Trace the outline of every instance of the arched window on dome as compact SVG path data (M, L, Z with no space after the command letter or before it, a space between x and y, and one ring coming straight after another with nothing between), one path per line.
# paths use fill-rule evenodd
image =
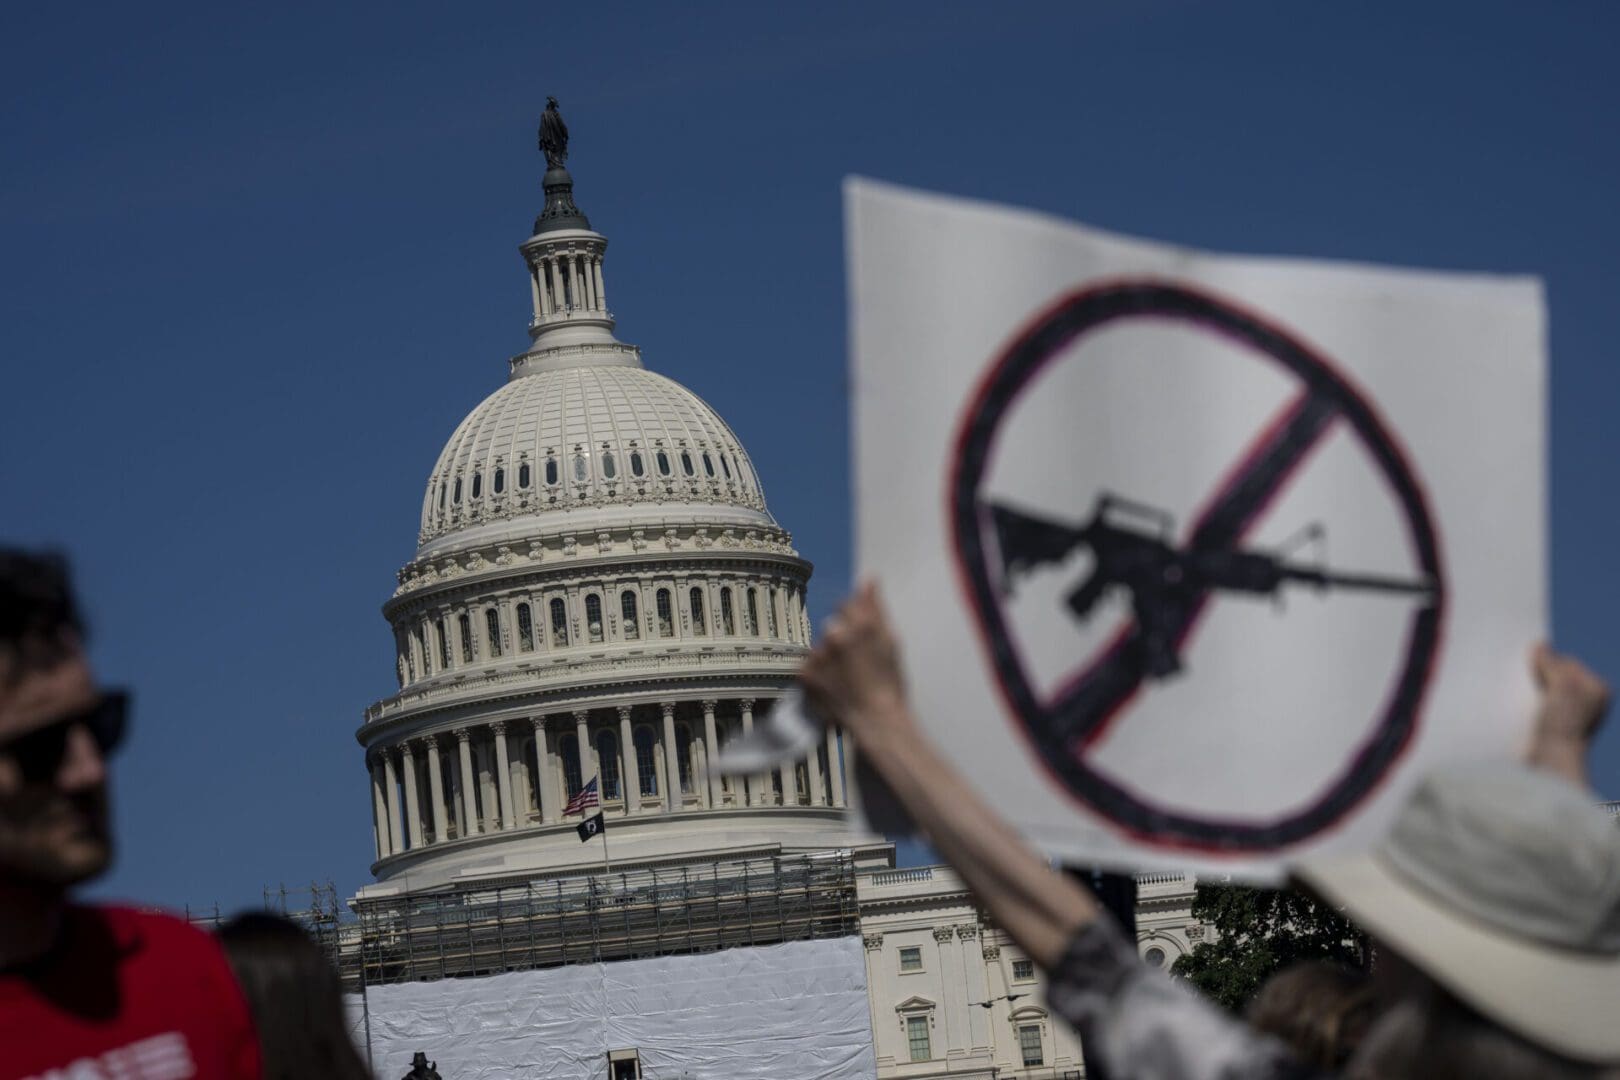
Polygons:
M693 632L697 636L702 636L706 634L706 624L704 606L703 590L698 587L692 587L689 594L689 602Z
M632 476L639 478L645 475L645 466L641 452L638 450L632 450L629 459L631 472Z
M415 651L421 666L421 673L424 678L431 673L432 658L425 641L424 630L420 624L412 628L411 633L415 643Z
M673 637L673 616L670 591L665 588L659 588L655 596L655 603L660 637Z
M580 771L579 750L578 738L574 732L567 732L559 739L558 752L562 766L566 797L571 798L579 791L583 784Z
M732 479L732 472L726 456L723 452L720 456L720 463L725 479L729 480Z
M682 450L680 456L683 471L686 476L690 477L695 475L695 470L690 451Z
M589 640L594 643L601 643L604 639L604 631L602 615L602 607L600 597L594 593L586 594L585 601L587 631Z
M469 616L465 613L461 613L457 619L460 642L460 649L463 663L472 663L474 654L473 647L472 633Z
M702 452L702 462L707 476L711 478L715 477L716 473L712 457L708 451Z
M530 486L531 476L529 463L525 462L519 465L517 486L521 490L527 489Z
M499 657L503 655L503 645L498 610L492 607L486 610L486 629L489 652L492 657Z
M801 801L801 795L806 796L810 795L807 764L802 761L794 766L795 786L791 798L783 800L785 804L798 805Z
M639 792L643 796L655 796L659 795L658 776L658 753L656 736L652 727L648 725L640 725L635 729L633 737L636 750Z
M605 479L612 480L616 478L617 471L617 467L614 455L611 450L606 449L602 452L601 461L602 474Z
M521 652L528 652L533 650L535 645L534 632L531 609L529 603L520 603L516 608L518 627L519 647Z
M754 587L748 587L746 594L748 631L751 635L756 637L760 635L760 623L758 614L757 591Z
M476 499L480 498L482 493L482 478L481 473L475 472L472 479L471 492L471 498Z
M461 501L462 491L462 483L461 478L457 477L454 482L452 501L455 504L459 505Z
M438 498L438 507L441 512L445 509L449 486L441 480L439 485Z
M767 613L769 637L775 639L779 637L779 630L776 610L778 598L776 587L771 587L768 592L767 605L766 609Z
M730 587L723 587L720 592L720 631L725 636L734 636L735 632L734 615L731 591Z
M671 475L671 465L667 452L661 449L656 452L655 458L659 474L666 477Z
M493 493L498 495L503 493L505 488L505 473L503 467L498 467L494 470L492 488Z
M548 486L555 486L559 480L559 469L555 458L548 457L545 463L545 481Z
M623 635L626 640L635 640L639 638L639 622L637 597L635 591L626 589L621 594L621 610L623 630Z
M567 646L569 639L566 606L562 598L553 598L550 602L552 644L556 646Z
M607 729L601 729L596 736L596 749L598 761L599 793L601 800L617 800L621 798L621 773L617 739L613 732Z
M439 671L448 670L450 666L450 649L446 627L443 618L438 618L435 622L435 634L437 641L439 664Z
M576 452L573 461L573 474L576 482L583 482L587 479L588 471L587 461L584 455Z
M680 789L683 795L694 793L693 778L693 742L691 730L684 722L676 726L676 744Z

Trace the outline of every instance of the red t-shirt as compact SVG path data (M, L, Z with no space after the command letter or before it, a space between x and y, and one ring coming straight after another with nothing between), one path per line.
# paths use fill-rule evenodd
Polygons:
M24 967L0 971L0 1080L186 1080L260 1080L259 1052L248 1009L219 944L209 935L173 917L124 908L75 906L67 910L59 939L50 954Z

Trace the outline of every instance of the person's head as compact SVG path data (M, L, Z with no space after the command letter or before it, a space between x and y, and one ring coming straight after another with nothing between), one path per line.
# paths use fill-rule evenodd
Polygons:
M1246 1018L1251 1026L1286 1043L1302 1063L1326 1069L1340 1067L1350 1057L1376 1014L1376 997L1366 973L1323 961L1301 961L1277 971L1261 987L1247 1007Z
M1295 870L1301 883L1344 912L1378 941L1377 965L1388 1007L1369 1030L1347 1071L1352 1076L1517 1078L1598 1076L1620 1063L1620 1029L1610 1014L1620 995L1620 830L1586 793L1560 778L1518 766L1498 765L1444 770L1420 783L1383 841L1368 855L1311 860Z
M57 557L0 548L0 887L56 894L103 871L111 861L112 847L108 813L106 756L122 736L125 696L96 688L83 648L83 630L64 563Z
M340 980L317 944L294 922L272 914L255 912L240 915L223 925L217 933L248 1004L258 1033L265 1080L297 1080L315 1076L347 1080L369 1080L369 1075L349 1035L345 1018Z

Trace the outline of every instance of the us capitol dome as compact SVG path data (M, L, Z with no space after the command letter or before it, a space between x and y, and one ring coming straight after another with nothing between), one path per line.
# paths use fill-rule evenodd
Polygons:
M365 895L587 871L603 864L600 840L582 844L564 806L593 776L597 780L615 869L664 861L795 853L881 844L845 824L846 783L839 737L831 732L812 756L763 776L721 777L707 766L786 690L811 638L804 596L811 569L767 507L761 480L731 427L695 393L644 365L639 349L616 339L602 272L607 241L574 202L564 144L548 149L544 207L521 249L532 307L527 350L510 359L507 381L472 410L450 436L426 480L416 549L382 611L393 630L398 689L368 708L359 732L370 774L378 882Z

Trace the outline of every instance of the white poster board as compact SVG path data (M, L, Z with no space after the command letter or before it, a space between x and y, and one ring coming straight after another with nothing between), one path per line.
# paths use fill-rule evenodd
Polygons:
M1439 761L1517 754L1533 702L1527 651L1545 630L1545 321L1539 281L1209 254L1112 235L1039 215L852 180L846 186L859 573L878 579L902 639L915 707L932 736L1018 826L1057 858L1126 869L1176 867L1268 880L1294 854L1366 847L1417 775Z

